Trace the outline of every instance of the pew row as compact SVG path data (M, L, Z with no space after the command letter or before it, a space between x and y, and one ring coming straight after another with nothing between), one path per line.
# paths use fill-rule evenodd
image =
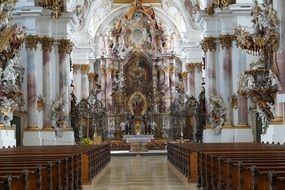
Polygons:
M285 159L285 147L278 145L273 145L254 143L210 143L200 144L184 143L182 144L168 143L168 161L191 182L197 182L199 187L206 189L257 189L279 189L284 183L283 175ZM285 189L284 185L282 189Z
M92 180L110 161L110 147L109 143L104 145L85 145L63 146L43 146L21 147L9 149L4 149L0 150L0 190L4 190L33 189L37 190L62 189L67 190L72 189L82 189L82 184L90 184Z

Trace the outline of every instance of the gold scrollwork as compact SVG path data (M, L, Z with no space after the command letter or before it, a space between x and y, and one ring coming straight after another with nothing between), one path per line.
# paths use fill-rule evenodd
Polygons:
M238 107L238 99L237 95L234 94L233 96L229 97L229 100L231 104L232 108L237 109Z
M62 12L64 12L64 4L63 0L40 0L39 3L40 7L41 6L45 9L50 10L52 11L51 16L52 18L57 19L62 15Z
M37 109L39 112L43 111L43 110L45 106L45 99L40 95L37 99Z
M51 52L54 41L55 41L54 38L45 36L44 37L40 37L39 41L41 42L43 50L46 51L47 51Z
M35 35L28 35L25 40L26 40L26 48L31 50L35 49L35 50L37 49L37 45L39 41L39 37Z
M73 72L76 73L81 70L81 64L73 64Z
M181 75L182 79L187 79L188 75L188 72L181 72Z
M230 0L216 0L205 9L205 14L206 12L209 16L213 16L215 12L215 8L219 7L220 8L222 9L229 6L230 2Z
M167 73L173 73L175 71L175 67L172 65L167 66L163 67L163 71Z
M106 74L111 74L111 76L114 72L115 68L111 67L107 67L109 68L105 68Z
M60 40L59 41L58 50L59 54L70 54L72 52L74 44L71 40L67 39L62 39Z
M204 52L207 52L208 50L211 51L216 51L216 45L217 45L216 41L216 37L212 37L212 36L210 37L204 37L204 38L201 43L201 46Z
M224 48L228 49L232 47L232 43L235 39L235 36L234 35L230 35L226 34L228 35L222 35L220 36L221 46L223 50Z
M203 68L203 63L196 63L196 67L198 71L198 72L202 72Z
M89 81L95 81L97 76L97 74L95 73L88 73L88 77Z
M90 68L89 64L82 64L81 67L81 73L86 74L88 74L90 70Z
M194 63L189 63L189 65L188 63L186 67L188 72L193 73L195 70L196 64Z

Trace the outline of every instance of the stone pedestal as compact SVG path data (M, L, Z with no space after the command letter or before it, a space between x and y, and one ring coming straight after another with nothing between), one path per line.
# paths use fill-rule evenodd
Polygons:
M56 136L56 145L74 145L75 143L74 136L74 132L72 131L66 130L68 131L64 131L62 134L62 136Z
M250 128L238 129L240 128L226 128L222 129L221 134L222 135L216 135L214 134L214 130L210 128L206 128L203 133L203 142L206 143L212 143L231 142L253 142L253 138L252 129Z
M40 130L26 130L25 132L24 130L23 139L23 145L26 146L41 146L42 144L41 134Z
M252 129L250 128L235 128L235 131L234 142L252 142L254 141L254 137L252 131Z
M285 143L285 135L284 137L285 131L285 124L280 124L278 125L269 125L268 130L267 128L266 133L261 135L261 141L266 142L273 143L271 142L277 143L279 143L278 142L282 144Z
M41 131L41 135L40 133L41 137L42 145L56 145L56 138L54 130L52 128L50 129L46 129L43 131Z
M9 146L11 147L16 146L15 131L15 129L7 129L9 130L4 129L0 129L0 149L4 147L7 148Z

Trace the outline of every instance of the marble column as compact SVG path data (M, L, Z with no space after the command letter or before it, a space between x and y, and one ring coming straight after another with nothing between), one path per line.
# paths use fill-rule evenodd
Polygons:
M101 100L103 103L104 107L106 107L106 60L104 59L101 60L100 72L101 88L100 97L101 95Z
M96 89L95 85L96 81L96 73L88 73L89 87L89 93L91 93L91 91L95 91Z
M73 48L73 44L70 40L66 39L62 39L60 40L59 41L58 47L59 59L59 84L60 94L64 95L64 101L65 105L64 110L65 113L68 117L70 110L70 100L71 102L70 95L70 65L68 57L68 53L69 55L71 53ZM69 122L68 120L68 127L70 127Z
M188 77L188 82L189 94L190 96L194 96L195 98L195 64L193 63L191 63L187 65Z
M279 69L279 77L282 87L282 91L279 92L279 94L285 94L285 11L284 13L285 7L285 1L275 0L274 3L274 8L277 12L277 14L279 22L279 31L280 35L279 44L279 48L277 52L277 62ZM282 103L277 103L277 110L275 122L278 123L284 123L284 117L283 119L284 112Z
M81 77L82 79L81 74L81 66L83 65L79 64L73 64L73 79L74 89L74 93L77 98L77 101L80 102L81 98Z
M238 96L238 126L241 127L248 127L248 101L246 97L242 96Z
M43 76L42 74L43 80L43 96L45 100L45 104L43 112L43 128L48 128L50 127L49 122L49 115L52 96L51 81L52 77L51 72L51 53L54 41L54 39L50 37L42 37L40 40L42 45L42 49L43 67Z
M82 100L83 98L87 99L89 95L89 82L88 75L90 68L91 67L87 64L85 64L81 66L81 90Z
M222 51L223 63L223 72L222 77L224 86L222 88L223 90L221 91L226 107L226 118L225 125L232 126L233 126L233 108L230 99L231 99L233 95L233 91L232 66L232 43L234 39L234 35L221 35L220 38Z
M203 78L202 74L203 68L203 64L201 63L195 63L195 69L194 73L195 77L195 97L198 101L199 100L199 96L202 90L202 86Z
M153 88L156 89L157 89L158 85L158 72L157 70L158 66L158 60L153 60L152 74L153 82Z
M27 129L37 129L38 127L38 120L37 99L37 84L36 80L37 76L36 65L35 53L39 39L39 37L30 35L26 38L27 59L27 105L28 109L27 118L28 116L27 125Z
M174 71L174 67L171 65L167 66L166 65L163 69L164 73L165 73L164 84L164 89L165 97L164 95L165 103L166 111L169 111L171 104L171 98L172 100L171 88L170 81L171 73L175 72Z
M214 37L205 37L201 44L206 56L205 63L206 72L205 77L205 82L206 86L205 93L206 101L206 105L207 113L209 110L209 98L212 96L217 95L216 82L216 45L217 47L216 38Z
M189 89L188 83L188 79L189 73L187 72L182 72L181 75L183 86L183 87L186 93L187 91L188 93L188 87Z
M106 107L108 112L112 112L112 106L113 108L112 103L113 105L112 100L112 89L113 85L112 76L114 69L112 66L112 60L108 59L107 60L106 77Z

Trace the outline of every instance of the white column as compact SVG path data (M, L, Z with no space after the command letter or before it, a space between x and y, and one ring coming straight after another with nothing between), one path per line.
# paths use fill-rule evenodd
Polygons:
M49 37L42 37L41 39L42 47L43 67L43 96L45 99L45 104L43 112L43 128L49 128L49 119L50 105L52 96L51 79L52 81L51 68L52 70L51 63L51 52L53 45L54 39Z
M67 116L69 115L70 111L70 92L70 63L68 57L68 56L71 52L73 48L73 44L70 40L64 39L60 40L59 41L58 47L59 59L59 85L60 93L64 95L65 106L64 111ZM69 124L69 120L67 126L70 127Z
M195 81L195 65L194 63L190 63L187 65L188 77L188 82L189 94L190 96L194 96L195 97L196 86Z
M79 64L73 64L73 80L74 88L75 96L77 97L77 101L80 102L82 98L81 91L81 66L83 65Z
M274 8L277 12L277 14L279 22L279 31L280 35L279 44L279 48L277 54L277 62L279 69L279 77L282 87L282 91L278 92L281 94L285 94L285 11L284 13L285 7L285 1L281 0L275 0L274 3ZM279 123L283 123L284 117L283 119L284 112L283 107L281 102L277 105L277 116L276 114Z
M216 86L216 38L214 37L205 37L203 41L202 42L202 46L206 56L205 66L206 70L205 79L205 84L206 88L205 91L206 103L207 113L209 110L209 98L217 94Z
M220 37L221 43L223 63L222 65L223 67L222 72L223 70L222 77L223 85L221 88L221 92L227 109L226 112L226 119L225 124L229 126L233 126L233 108L231 104L230 99L233 95L233 91L232 66L232 43L234 39L234 35L221 35Z
M90 69L90 66L88 64L84 64L83 66L82 64L81 71L81 92L82 98L83 98L87 99L89 95L89 84L88 73Z
M202 63L195 63L195 72L194 70L195 74L194 72L195 78L195 98L198 100L200 94L202 90L202 81L203 83L202 79L203 77L202 75L203 67Z
M28 120L27 127L28 129L35 128L33 129L38 128L38 119L37 100L37 84L36 79L37 77L36 66L35 51L37 47L38 41L38 37L36 36L28 36L26 40L27 58L27 92L28 116Z

